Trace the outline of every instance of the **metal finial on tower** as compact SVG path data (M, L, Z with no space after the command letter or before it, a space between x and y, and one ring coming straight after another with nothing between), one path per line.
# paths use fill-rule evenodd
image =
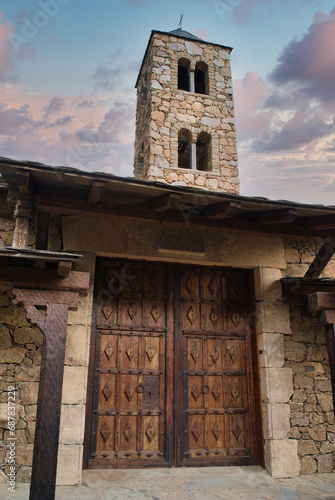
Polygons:
M182 29L183 14L181 14L180 17L179 28Z

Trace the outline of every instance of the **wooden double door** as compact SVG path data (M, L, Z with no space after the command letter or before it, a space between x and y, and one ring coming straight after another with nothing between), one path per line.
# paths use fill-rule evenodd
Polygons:
M260 463L260 424L257 420L253 359L251 344L252 337L247 277L244 271L169 265L134 261L103 260L98 263L95 291L94 322L92 333L88 407L86 422L85 465L90 468L189 465L197 466L249 464Z

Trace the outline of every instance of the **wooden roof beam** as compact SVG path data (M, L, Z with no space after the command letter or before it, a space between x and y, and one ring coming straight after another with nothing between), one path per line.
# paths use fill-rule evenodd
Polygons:
M159 213L168 211L178 209L181 201L181 196L176 194L168 193L166 194L154 199L152 202L152 208L154 211Z
M293 209L279 209L277 210L271 210L257 213L256 218L257 222L262 225L280 224L284 224L291 223L295 221L298 215L297 210Z
M325 310L335 309L335 294L330 292L318 292L308 295L308 306L309 310L312 314L316 314Z
M33 191L33 180L31 175L28 171L19 170L15 172L16 184L21 194L27 195L31 195Z
M211 219L222 219L226 218L233 217L239 214L241 210L241 202L225 202L220 204L211 205L206 208L205 213L206 218Z
M94 181L91 186L88 195L88 202L91 204L95 204L101 202L104 196L105 192L105 182Z
M306 228L310 230L321 230L319 229L326 230L335 229L335 216L333 215L324 215L322 216L312 217L308 218L304 221L305 225Z
M331 259L335 252L335 242L325 242L322 246L309 268L305 274L304 278L318 278L327 265Z

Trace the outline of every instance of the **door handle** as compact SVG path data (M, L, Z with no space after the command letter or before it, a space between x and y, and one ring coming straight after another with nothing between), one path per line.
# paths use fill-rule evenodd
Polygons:
M208 394L210 389L208 385L203 385L202 387L202 391L204 394Z
M139 394L143 394L145 389L143 384L139 384L137 387L137 391Z

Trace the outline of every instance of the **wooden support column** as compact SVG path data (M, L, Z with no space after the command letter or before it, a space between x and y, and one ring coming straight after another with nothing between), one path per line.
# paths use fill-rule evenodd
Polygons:
M15 224L13 240L12 245L15 248L27 248L28 244L29 232L29 223L31 215L31 208L32 210L31 202L27 200L22 200L18 199L16 203L14 212Z
M39 327L44 334L44 340L41 366L33 458L32 475L29 500L54 500L56 480L62 392L65 352L68 314L69 308L77 309L79 294L72 292L57 292L17 289L13 288L13 292L16 297L12 302L16 304L22 302L26 310L28 319ZM41 315L36 306L46 306L46 313L45 317Z

